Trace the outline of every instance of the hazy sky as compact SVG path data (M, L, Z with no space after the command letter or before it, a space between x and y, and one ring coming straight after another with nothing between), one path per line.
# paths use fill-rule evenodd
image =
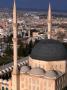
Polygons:
M33 8L42 9L46 9L47 11L48 6L48 2L50 1L51 3L52 9L54 10L55 9L56 10L67 11L67 0L21 0L16 0L17 2L17 8ZM7 7L11 8L13 3L13 0L0 0L0 7Z

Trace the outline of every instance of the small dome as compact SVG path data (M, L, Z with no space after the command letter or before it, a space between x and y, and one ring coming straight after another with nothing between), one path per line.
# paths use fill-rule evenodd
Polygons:
M45 71L43 69L39 68L34 68L32 69L31 69L29 73L31 74L29 75L32 75L41 76L45 74Z
M8 72L9 72L9 68L4 69Z
M29 71L30 69L30 67L28 66L22 66L20 71L21 73L25 73Z
M53 70L48 70L50 71L46 71L45 76L45 77L50 78L55 78L53 79L57 78L62 75L62 72Z
M34 50L33 48L31 55L29 56L33 59L41 60L46 61L52 61L65 60L67 59L67 51L65 47L60 41L49 39L45 40L41 40L36 46L35 44Z
M6 71L4 70L1 71L4 73L6 73Z
M7 80L3 80L3 83L6 84L7 82Z
M12 67L9 67L9 70L12 70Z

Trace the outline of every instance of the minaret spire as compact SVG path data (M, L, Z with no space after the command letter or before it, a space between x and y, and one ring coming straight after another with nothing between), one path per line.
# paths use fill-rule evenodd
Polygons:
M13 13L13 57L14 63L12 75L12 90L19 90L18 85L18 80L19 82L18 77L19 73L18 73L17 60L17 21L16 8L16 0L14 0Z
M18 69L17 68L17 21L16 8L16 0L14 0L13 13L13 55L14 65L13 69L14 73L16 73Z
M48 14L48 39L52 38L51 37L51 6L49 2Z

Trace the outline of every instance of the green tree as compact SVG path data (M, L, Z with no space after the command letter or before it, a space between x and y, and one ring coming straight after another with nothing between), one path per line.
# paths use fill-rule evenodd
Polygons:
M6 42L10 44L12 43L12 39L13 35L11 33L11 35L7 37L7 41Z
M11 45L7 45L7 48L6 48L4 53L8 56L12 56L13 55L13 51L11 47L9 46Z

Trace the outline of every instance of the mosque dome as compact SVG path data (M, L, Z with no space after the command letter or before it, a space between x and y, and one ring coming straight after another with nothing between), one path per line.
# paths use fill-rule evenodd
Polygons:
M30 69L30 67L28 66L22 66L20 70L21 73L25 73L29 71Z
M2 70L3 73L6 73L6 70Z
M8 72L9 72L9 68L4 69Z
M31 75L42 76L46 73L45 72L43 69L39 68L32 68L29 73Z
M9 70L12 71L12 67L9 67Z
M53 79L57 78L62 75L62 72L53 70L48 70L47 72L46 70L45 77L50 78L55 78Z
M67 51L65 47L60 41L51 39L45 39L47 40L42 40L36 45L35 46L32 51L30 57L33 59L41 60L46 61L52 61L65 60L67 59Z

